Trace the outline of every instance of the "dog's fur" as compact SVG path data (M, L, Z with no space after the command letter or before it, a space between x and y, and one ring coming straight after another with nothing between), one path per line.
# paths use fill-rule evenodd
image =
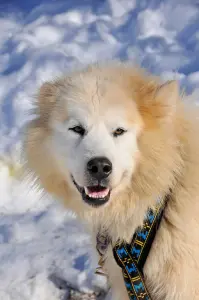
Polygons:
M28 125L24 149L27 159L26 167L35 175L40 185L45 190L59 198L82 219L86 222L94 237L94 248L96 234L101 226L105 227L114 241L119 238L129 241L137 227L142 224L147 208L154 206L158 197L163 197L172 191L160 228L157 234L144 269L146 284L153 300L199 300L199 141L198 137L199 129L199 113L196 107L183 101L178 89L178 84L173 81L162 84L159 79L146 73L141 69L121 64L113 63L109 65L92 65L84 70L75 72L56 81L43 84L39 92L36 105L36 118ZM82 186L89 184L85 171L85 164L91 158L98 155L107 157L112 161L113 169L109 183L112 190L108 203L96 208L85 203L73 183L71 176ZM114 300L127 300L128 296L125 288L121 270L116 264L113 257L111 247L107 254L106 267L112 287ZM89 132L83 139L67 129L78 122L82 122ZM128 130L124 135L114 138L111 133L118 127L124 127Z

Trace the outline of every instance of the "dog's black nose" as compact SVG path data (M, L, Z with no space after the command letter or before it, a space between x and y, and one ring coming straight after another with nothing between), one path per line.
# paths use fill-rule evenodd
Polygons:
M99 181L104 179L108 177L111 174L112 170L112 163L105 157L96 157L92 159L87 163L87 169L89 173L91 176Z

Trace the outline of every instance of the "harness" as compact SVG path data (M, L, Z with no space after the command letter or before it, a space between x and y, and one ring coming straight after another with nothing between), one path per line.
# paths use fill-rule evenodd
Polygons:
M144 282L143 268L149 253L157 231L159 227L164 211L168 196L163 199L158 199L157 203L154 209L148 209L146 216L143 223L143 226L137 229L133 236L131 243L129 244L123 241L117 241L113 248L113 253L117 264L121 267L125 284L130 300L136 300L140 299L147 300L151 300L150 295ZM96 274L107 275L103 269L104 264L105 260L105 254L109 244L111 243L111 240L107 233L107 232L102 233L98 233L97 238L97 250L100 255L99 266L96 270Z

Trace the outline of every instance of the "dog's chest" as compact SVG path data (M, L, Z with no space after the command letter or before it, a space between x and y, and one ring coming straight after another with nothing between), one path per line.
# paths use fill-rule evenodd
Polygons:
M96 273L107 277L112 289L114 296L113 300L125 300L129 299L129 297L126 288L122 270L116 261L113 252L112 244L111 239L106 232L99 232L96 237L96 247L98 252L99 258L99 265L97 269L96 268ZM144 267L144 275L145 285L149 286L150 294L154 296L152 299L156 300L163 299L155 296L155 291L157 287L161 289L161 294L160 292L158 297L161 295L161 297L166 293L164 284L160 274L163 274L164 265L160 258L162 257L161 253L163 249L160 246L160 242L159 238L161 234L157 233L157 238L152 247L150 251L150 254L147 259L146 263Z
M103 265L103 272L106 274L112 290L112 299L117 300L129 300L129 297L126 288L123 275L122 270L118 265L114 258L112 248L109 246L106 253L105 259ZM158 254L153 248L147 261L144 269L144 273L145 283L149 290L153 300L157 300L164 299L164 295L168 293L166 291L166 287L164 284L164 274L160 275L163 271L162 267L159 268L157 264L152 262L155 261ZM156 290L157 286L159 291L157 296Z

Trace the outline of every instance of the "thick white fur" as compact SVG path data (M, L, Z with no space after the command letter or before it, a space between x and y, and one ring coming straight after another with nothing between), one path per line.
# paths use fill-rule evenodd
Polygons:
M199 113L197 107L182 101L176 82L171 82L161 85L158 79L136 68L113 63L107 66L99 65L93 65L82 71L75 72L51 83L46 83L41 87L36 105L37 118L28 125L24 148L27 160L26 166L36 177L41 187L59 198L83 220L87 223L93 234L94 248L96 232L100 226L106 227L114 242L119 238L129 241L134 231L142 222L147 208L154 205L158 196L164 197L171 187L172 191L163 219L144 269L146 284L154 300L199 300L199 141L198 137L199 127ZM88 159L97 155L105 155L113 162L113 173L111 177L110 185L113 190L109 203L99 208L93 208L83 202L79 193L74 186L70 176L72 174L77 182L82 186L87 184L87 180L84 175L85 165ZM111 248L107 255L106 266L112 288L114 300L127 300L128 296L125 288L121 271L114 261ZM68 131L69 127L78 123L82 122L89 132L83 141L73 133ZM118 127L125 127L129 131L124 135L114 140L111 132Z

